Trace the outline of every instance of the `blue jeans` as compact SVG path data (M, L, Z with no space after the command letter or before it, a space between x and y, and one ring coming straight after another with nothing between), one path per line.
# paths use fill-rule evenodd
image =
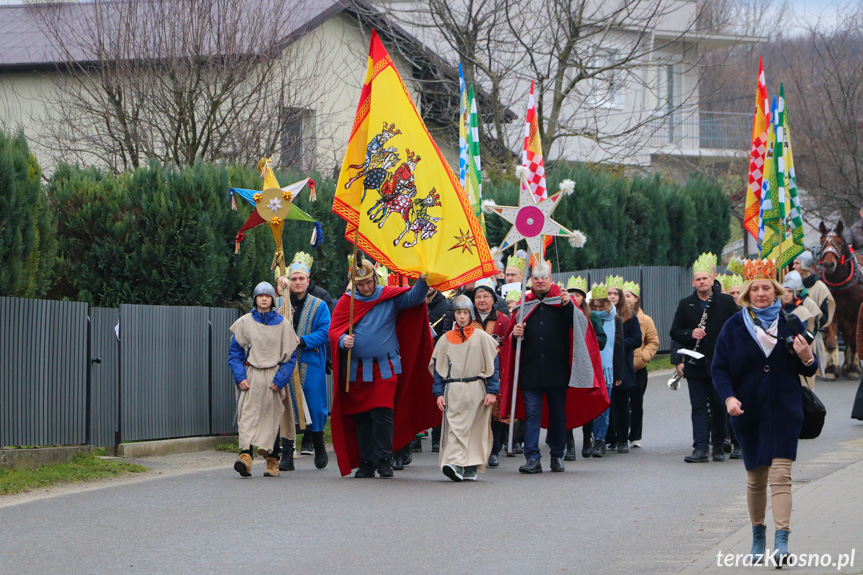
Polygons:
M605 440L609 423L609 408L608 408L594 420L593 435L595 440ZM607 383L607 390L609 398L611 398L613 384Z
M549 418L547 437L552 457L563 457L565 449L566 416L565 407L567 387L556 387L552 388L523 389L522 394L525 410L524 433L524 455L527 460L540 459L539 438L543 408L543 397L547 399Z

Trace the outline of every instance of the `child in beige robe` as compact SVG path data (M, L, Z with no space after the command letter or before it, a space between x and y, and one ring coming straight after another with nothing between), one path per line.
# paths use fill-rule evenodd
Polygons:
M476 480L478 471L484 472L492 444L490 421L492 409L499 387L499 376L496 340L483 331L475 329L471 324L474 316L473 305L468 297L462 295L456 298L453 304L455 327L437 342L429 366L434 378L433 390L438 406L444 414L439 461L444 475L457 482L464 480Z

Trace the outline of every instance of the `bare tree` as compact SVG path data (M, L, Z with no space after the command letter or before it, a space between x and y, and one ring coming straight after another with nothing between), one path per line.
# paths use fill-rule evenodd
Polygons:
M512 151L519 149L523 130L521 123L508 124L503 113L510 106L523 105L530 79L536 80L536 96L540 133L546 158L559 156L564 148L601 149L605 160L620 159L648 141L652 131L666 128L666 120L693 111L701 53L689 35L697 29L701 7L676 0L616 0L608 3L595 0L551 0L523 2L508 0L422 0L415 2L393 2L385 6L388 13L453 62L462 62L467 82L481 86L489 98L490 108L482 110L487 140L497 140L506 152L493 159L510 163ZM666 66L673 66L673 75L687 75L693 82L672 96L664 87Z
M116 172L136 167L152 158L180 167L202 161L254 162L263 155L281 154L284 163L290 163L299 156L313 158L311 130L320 83L324 73L319 64L322 46L310 46L306 27L310 8L308 2L246 2L242 0L177 0L115 1L97 0L89 4L56 4L36 7L56 56L58 91L45 97L51 114L46 143L71 161L104 163Z

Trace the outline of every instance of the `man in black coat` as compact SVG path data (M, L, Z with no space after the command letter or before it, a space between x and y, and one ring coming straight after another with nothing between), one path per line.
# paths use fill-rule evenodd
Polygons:
M727 416L725 406L714 387L711 376L711 367L716 341L725 322L738 311L737 305L733 298L721 292L721 286L715 279L715 257L711 254L702 254L693 267L693 294L680 300L670 332L671 339L685 349L694 350L704 354L704 358L697 360L688 357L684 362L684 376L687 380L690 399L693 440L693 453L685 457L686 462L707 462L710 437L712 432L713 461L724 461L723 445L727 430ZM706 322L703 327L698 327L706 312Z

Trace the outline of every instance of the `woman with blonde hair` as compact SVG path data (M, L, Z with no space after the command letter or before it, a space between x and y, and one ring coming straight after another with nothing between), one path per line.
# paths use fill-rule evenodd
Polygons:
M803 423L803 400L799 376L811 376L818 370L818 363L802 333L803 326L797 317L782 313L780 298L785 289L776 279L776 266L774 260L747 260L745 264L745 282L737 301L743 308L726 322L717 340L712 367L712 376L715 388L724 402L737 439L741 447L748 478L747 499L754 541L749 557L752 563L765 561L767 485L770 484L775 531L774 553L772 558L780 567L787 559L792 505L791 484L791 464L796 459L798 439Z
M625 282L623 290L625 301L637 318L642 332L642 339L641 346L633 353L636 387L631 394L631 425L629 435L631 447L640 449L641 445L643 423L643 400L648 380L647 366L657 352L659 344L658 334L653 320L641 309L640 286L634 282ZM620 438L621 442L626 438Z

